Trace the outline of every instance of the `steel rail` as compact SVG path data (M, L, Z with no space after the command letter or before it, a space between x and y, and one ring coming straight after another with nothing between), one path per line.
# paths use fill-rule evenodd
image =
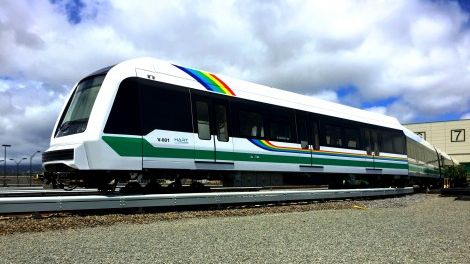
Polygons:
M38 212L52 212L86 210L114 209L157 207L212 205L285 202L317 200L389 196L402 195L414 193L412 187L404 188L378 188L372 189L310 190L282 190L251 192L183 193L177 194L158 194L136 195L102 195L68 196L28 197L6 197L0 198L0 214Z
M14 189L0 188L0 197L28 197L53 196L70 196L89 195L93 195L93 194L97 195L102 194L96 189L80 189L74 190L52 189L42 189L37 188L33 189Z

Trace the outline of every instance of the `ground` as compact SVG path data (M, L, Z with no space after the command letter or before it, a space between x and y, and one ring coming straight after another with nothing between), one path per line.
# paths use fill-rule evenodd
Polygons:
M299 205L287 210L260 208L248 209L249 213L240 215L236 210L226 213L207 213L194 212L195 216L177 217L167 219L155 218L155 213L148 215L149 221L130 221L121 215L123 221L109 225L69 228L36 232L14 232L0 236L1 263L339 263L468 263L470 256L470 201L434 195L419 194L402 198L377 201L345 202L346 206L338 206L339 209L318 210L309 205Z

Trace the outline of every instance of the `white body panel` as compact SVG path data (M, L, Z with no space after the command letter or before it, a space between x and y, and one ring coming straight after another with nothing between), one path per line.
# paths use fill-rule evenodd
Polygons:
M244 138L230 138L228 142L220 142L214 136L209 140L201 140L196 133L190 133L156 130L142 137L133 137L137 139L142 138L150 143L154 148L189 149L207 151L219 151L239 153L248 153L250 158L236 161L227 158L219 160L215 157L212 164L197 163L197 161L208 162L207 158L199 159L196 154L196 159L159 157L145 154L141 157L124 157L120 155L102 140L104 128L120 84L124 79L137 76L146 79L169 83L211 93L186 73L169 63L149 58L141 58L123 62L116 65L109 70L99 92L92 110L86 130L82 133L59 137L51 136L51 146L47 151L69 148L74 148L75 157L73 161L61 161L45 162L44 165L55 163L63 163L75 169L82 170L130 170L137 171L148 168L230 170L241 171L317 172L334 173L348 173L371 174L371 168L358 166L340 166L332 164L322 165L321 160L333 158L324 153L331 152L339 152L345 155L335 155L335 160L346 160L362 162L370 162L376 159L384 163L406 163L392 159L399 158L406 159L406 155L381 153L381 157L373 157L367 156L365 151L359 150L330 148L322 146L319 151L314 151L303 153L275 152L260 148ZM251 83L219 75L239 98L282 106L328 116L336 117L403 131L406 135L431 148L432 146L403 127L395 118L350 107L261 85ZM260 155L278 155L298 159L298 163L259 162ZM409 172L405 169L384 169L372 171L375 174L388 174L403 175ZM300 149L300 144L277 142L271 142L282 147ZM381 159L383 155L391 160ZM54 129L54 133L57 129L58 121ZM307 158L312 162L304 162Z

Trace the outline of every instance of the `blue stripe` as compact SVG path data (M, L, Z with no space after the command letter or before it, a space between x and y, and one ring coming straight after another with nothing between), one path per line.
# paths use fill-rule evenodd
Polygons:
M268 148L259 142L258 140L254 139L248 139L250 142L261 148L265 150L272 151L272 150Z

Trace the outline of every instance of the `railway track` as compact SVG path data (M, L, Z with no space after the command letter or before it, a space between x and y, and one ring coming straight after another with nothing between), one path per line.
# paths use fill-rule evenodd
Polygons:
M341 199L371 197L380 197L404 195L413 193L415 191L410 187L404 188L385 188L363 189L342 189L338 190L328 189L289 190L249 191L225 192L191 193L157 194L130 195L114 194L105 195L101 194L73 195L64 195L60 194L53 196L43 196L35 197L31 196L11 197L0 197L0 214L54 212L117 209L144 208L211 205L217 206L235 204L277 203L303 201Z
M31 197L54 196L67 196L90 195L100 195L104 193L95 188L79 188L67 190L63 189L45 189L42 187L10 188L0 188L0 197ZM215 185L211 186L207 186L209 192L252 192L264 190L308 189L328 189L328 185L313 185L277 186L255 187L225 187L221 185ZM179 191L169 190L164 186L160 191L160 193L190 193L195 191L190 188L190 185L184 185ZM126 194L119 191L125 186L120 184L112 194ZM137 194L140 192L135 192L133 193L126 193L129 194ZM144 189L141 190L143 193Z
M96 189L86 189L82 188L73 190L53 189L45 189L41 187L31 187L27 188L0 188L0 198L7 197L30 197L53 196L67 196L90 195L95 194L97 195L101 193Z

